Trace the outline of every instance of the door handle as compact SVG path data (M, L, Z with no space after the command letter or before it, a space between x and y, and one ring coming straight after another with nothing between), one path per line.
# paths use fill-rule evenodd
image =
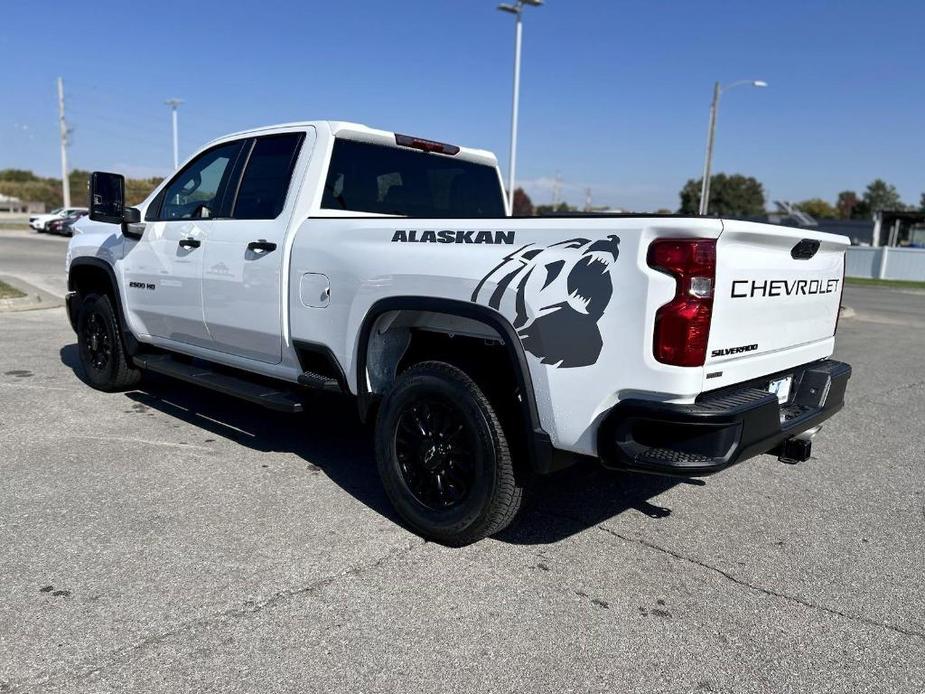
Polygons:
M250 242L247 247L248 250L258 254L262 254L274 251L277 247L277 244L273 242L269 242L262 239L261 240Z
M191 238L186 238L180 240L178 245L185 249L192 249L200 247L201 241Z

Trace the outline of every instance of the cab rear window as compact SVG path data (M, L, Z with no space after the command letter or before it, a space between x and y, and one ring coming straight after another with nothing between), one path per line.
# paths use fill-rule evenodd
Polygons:
M343 139L336 139L322 197L322 208L329 209L418 217L501 217L505 215L502 189L497 172L493 167L438 154Z

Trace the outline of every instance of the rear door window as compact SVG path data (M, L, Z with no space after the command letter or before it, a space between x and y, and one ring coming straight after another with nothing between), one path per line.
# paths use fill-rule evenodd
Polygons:
M274 219L279 215L284 207L295 164L304 136L303 132L264 136L256 139L246 165L238 191L232 216L236 219Z
M503 193L497 171L494 167L444 155L397 147L392 147L338 138L334 145L321 205L326 209L421 217L505 217Z

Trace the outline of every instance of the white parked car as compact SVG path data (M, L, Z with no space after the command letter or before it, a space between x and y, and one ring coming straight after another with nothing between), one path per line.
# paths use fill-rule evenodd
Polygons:
M497 532L513 521L531 475L549 473L579 459L594 458L611 468L681 476L703 476L767 451L789 462L806 460L818 425L841 408L851 367L832 360L844 271L845 237L816 232L719 218L640 215L601 215L543 218L510 218L496 160L492 153L326 120L239 132L210 142L136 208L124 208L124 179L115 174L95 172L91 178L92 213L68 248L68 310L88 383L107 392L133 387L147 369L285 412L301 412L315 389L354 395L361 417L375 422L375 454L385 490L401 515L416 532L446 544L464 544Z
M47 214L37 215L29 217L29 226L34 230L38 232L42 232L47 230L47 225L52 221L75 215L81 212L85 212L89 209L85 207L64 207L53 210Z

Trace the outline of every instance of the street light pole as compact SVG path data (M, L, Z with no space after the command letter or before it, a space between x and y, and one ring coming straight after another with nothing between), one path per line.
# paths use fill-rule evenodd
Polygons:
M516 158L519 105L520 72L521 58L522 34L522 13L525 5L538 6L542 5L542 0L517 0L516 4L502 4L498 6L499 10L514 14L516 18L515 27L515 48L513 86L512 113L508 188L509 204L512 211L516 176Z
M719 100L721 91L719 82L716 82L714 86L713 97L710 110L706 151L700 200L699 213L701 216L707 214L709 197L713 147L714 143L716 118Z
M747 84L759 88L767 87L767 82L759 80L742 80L722 87L718 81L714 85L713 96L710 111L706 151L699 208L699 216L708 214L710 191L712 159L715 136L715 129L720 97L723 92L738 86Z
M170 99L165 101L165 104L171 107L172 115L173 145L173 160L174 170L178 169L178 122L177 107L183 103L183 101L179 99Z
M64 207L69 208L71 204L69 181L69 170L67 158L67 149L69 145L69 135L71 131L67 123L65 116L65 106L63 81L61 77L57 78L57 86L59 114L60 147L61 159L62 181L62 198Z
M519 99L520 70L522 37L522 14L519 10L516 15L515 32L515 48L513 90L512 113L510 147L508 191L511 210L513 209L516 168L516 159Z

